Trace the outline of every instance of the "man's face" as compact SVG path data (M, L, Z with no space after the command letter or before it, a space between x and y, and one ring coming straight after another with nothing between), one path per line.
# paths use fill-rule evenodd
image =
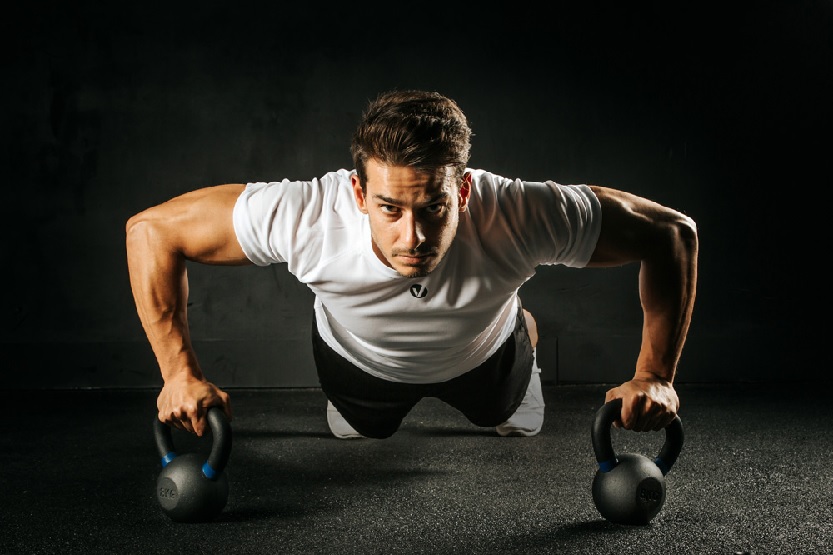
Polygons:
M387 166L370 158L366 168L367 181L364 194L357 176L353 175L352 184L357 204L360 210L368 215L374 252L381 261L405 277L422 277L435 269L447 252L456 234L460 212L465 211L470 191L471 176L467 174L460 184L454 182L452 167L442 168L433 173L421 173L408 166Z

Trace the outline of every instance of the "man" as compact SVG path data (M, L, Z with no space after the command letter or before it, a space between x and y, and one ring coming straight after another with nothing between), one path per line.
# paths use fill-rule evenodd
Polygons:
M207 408L219 404L231 418L229 395L206 379L190 341L186 310L188 289L185 261L226 265L287 263L288 270L315 293L313 351L321 387L328 400L327 417L331 431L339 438L384 438L393 435L410 409L423 397L437 397L461 411L474 425L494 427L501 436L533 436L540 431L545 410L534 352L537 335L533 316L519 303L518 290L542 263L577 267L640 263L639 288L644 315L642 341L633 379L607 391L605 400L623 399L618 425L637 431L660 430L675 417L680 403L672 384L690 322L695 297L698 247L696 226L689 217L641 197L605 187L513 180L468 167L471 132L466 117L454 101L435 92L394 91L380 95L367 108L350 145L355 171L340 170L306 182L283 182L220 185L190 192L135 215L127 223L127 250L131 284L140 318L165 380L157 402L159 420L202 436Z

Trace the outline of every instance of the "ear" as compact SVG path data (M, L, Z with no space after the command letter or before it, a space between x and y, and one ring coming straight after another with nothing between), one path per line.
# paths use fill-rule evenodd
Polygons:
M368 212L365 199L365 196L362 190L361 182L357 174L351 174L351 183L353 190L355 200L358 208L362 213L367 214Z
M462 181L459 188L459 202L458 204L460 212L465 212L467 207L470 196L471 191L472 177L470 172L466 172L463 177Z

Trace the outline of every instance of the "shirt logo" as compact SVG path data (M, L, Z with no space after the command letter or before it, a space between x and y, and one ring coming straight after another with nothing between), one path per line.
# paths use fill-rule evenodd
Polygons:
M411 285L409 290L413 297L418 298L425 298L428 292L427 288L418 283Z

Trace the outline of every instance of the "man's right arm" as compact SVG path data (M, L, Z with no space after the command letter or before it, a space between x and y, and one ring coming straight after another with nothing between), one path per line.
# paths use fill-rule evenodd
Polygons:
M187 193L137 214L129 219L126 226L126 248L131 287L140 320L156 357L165 384L157 399L158 419L201 436L206 428L205 414L209 406L221 406L231 419L231 412L228 395L204 377L191 343L187 317L188 282L185 261L219 265L250 265L237 240L232 221L233 206L245 186L238 183L206 188Z

